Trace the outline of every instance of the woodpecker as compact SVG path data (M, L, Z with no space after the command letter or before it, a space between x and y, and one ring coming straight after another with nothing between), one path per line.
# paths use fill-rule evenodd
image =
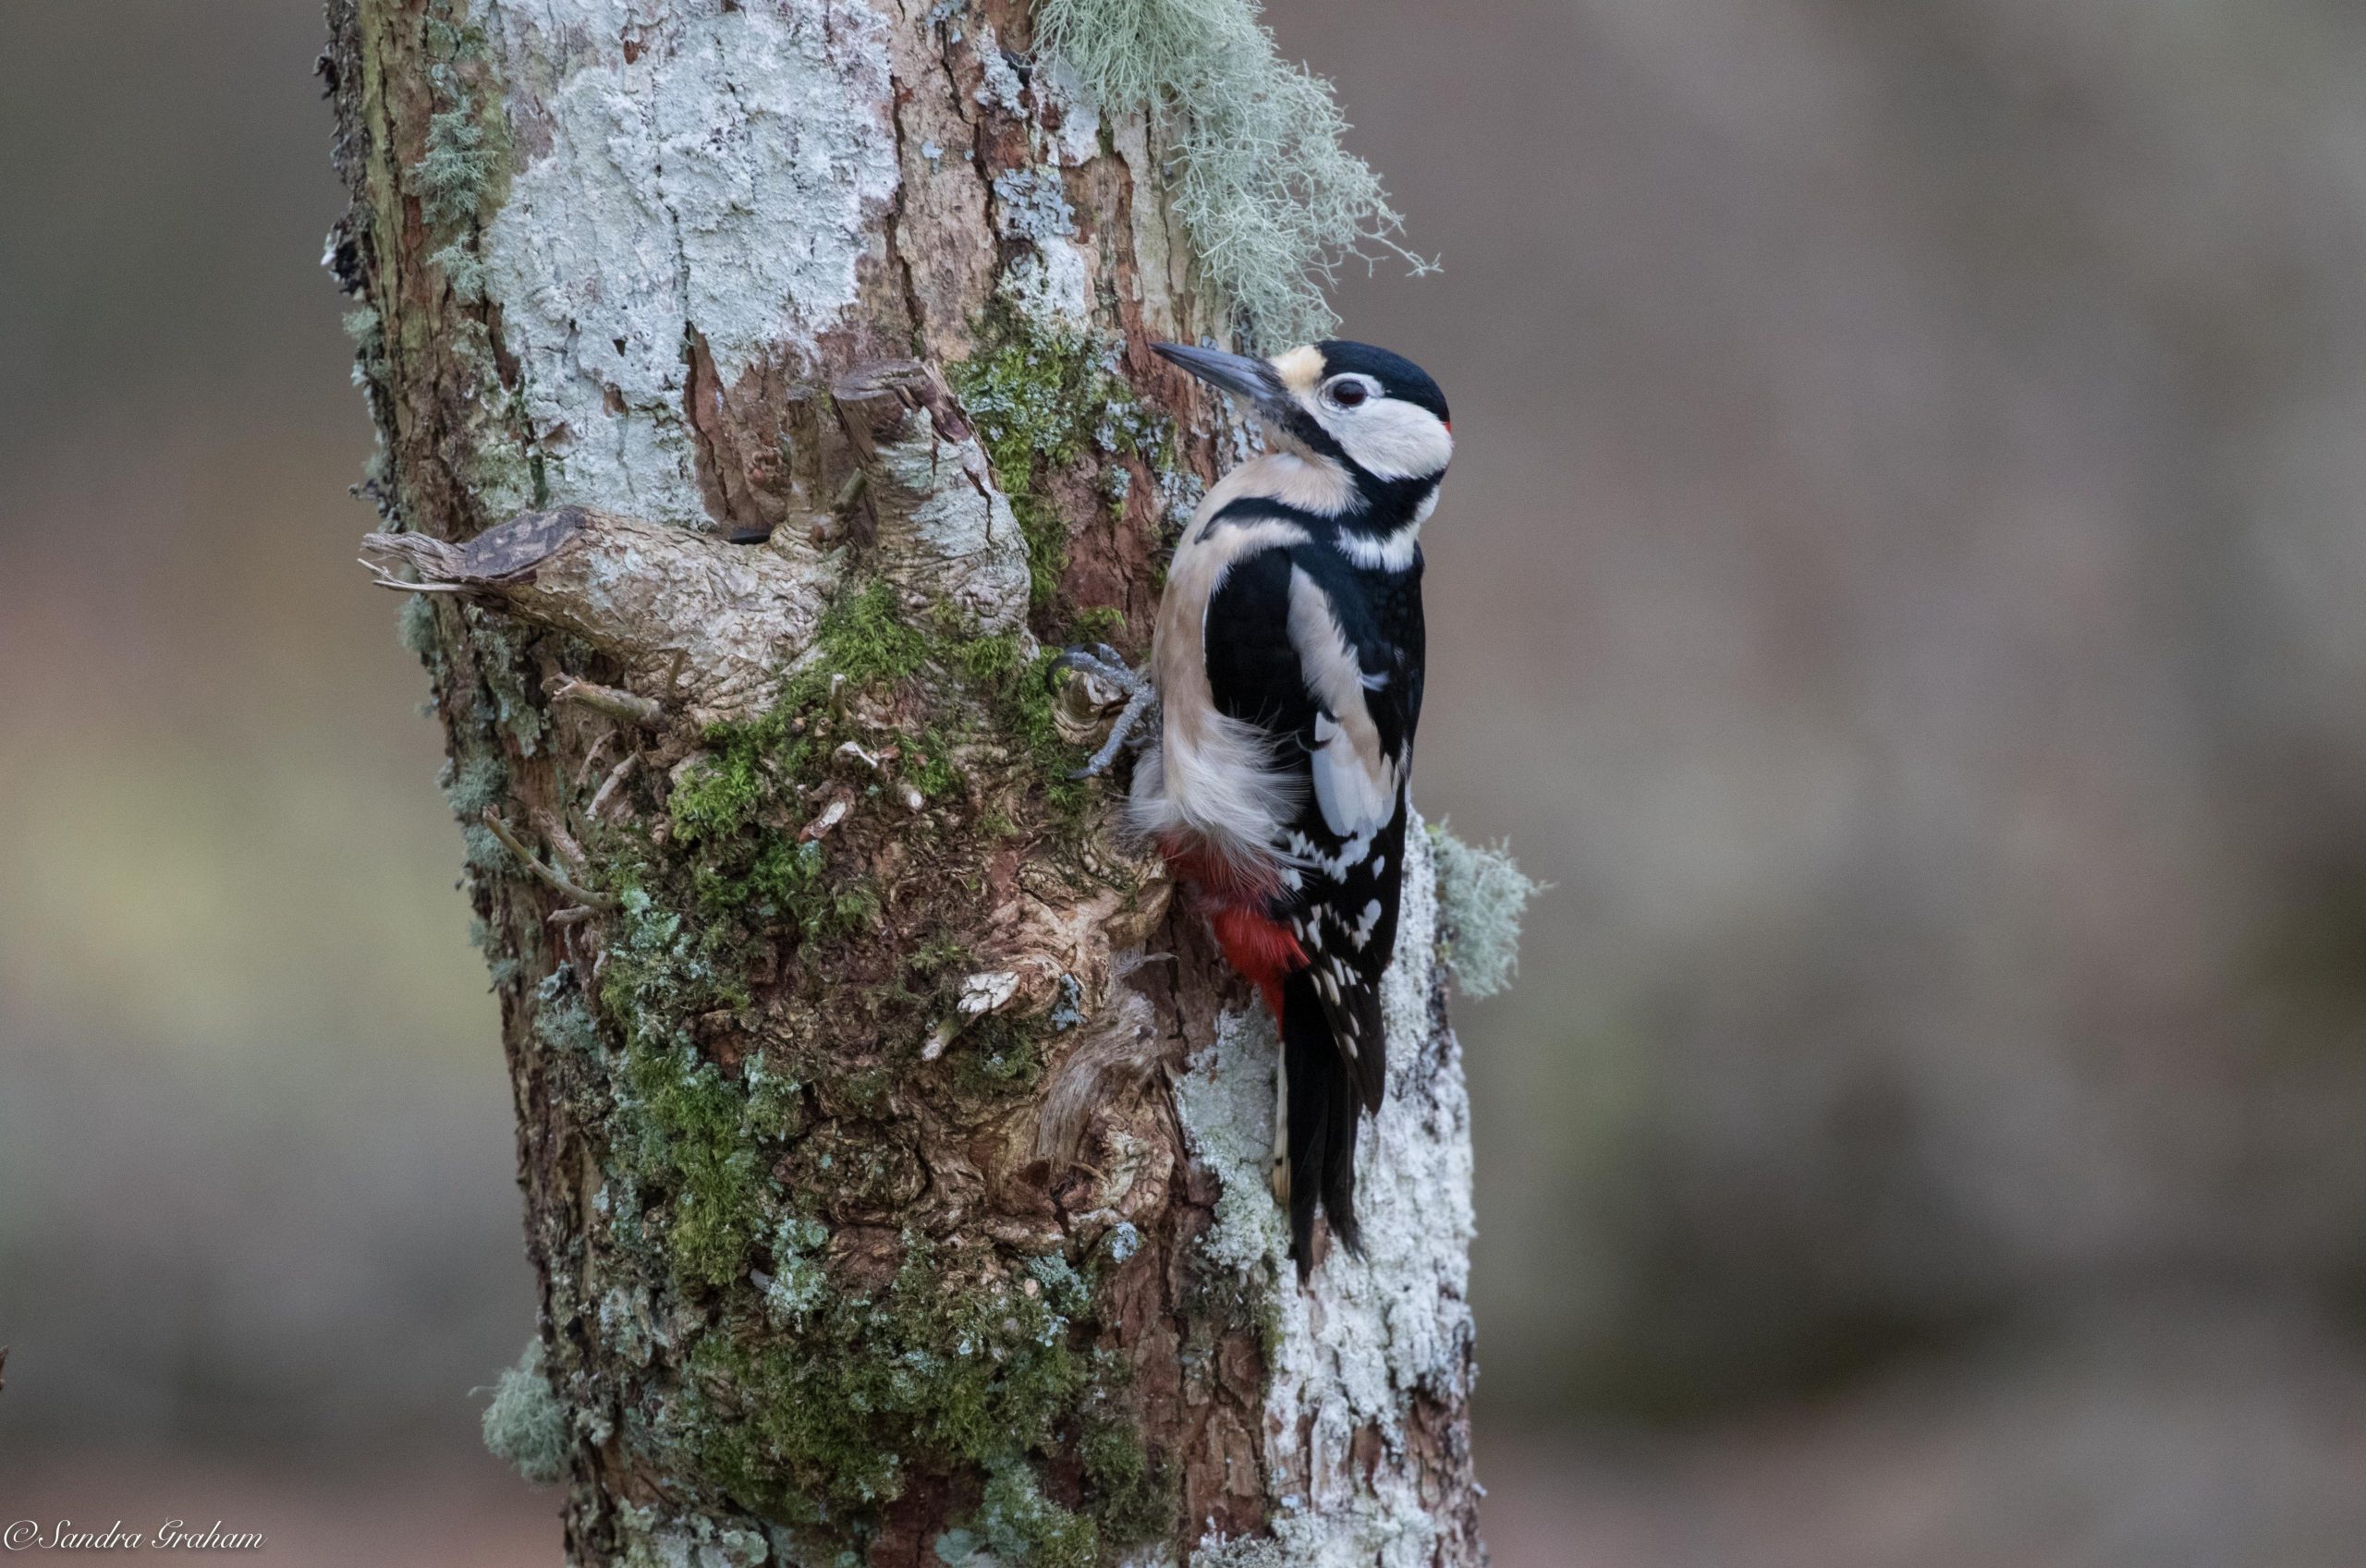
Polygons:
M1159 723L1135 771L1127 814L1192 893L1228 964L1257 987L1281 1034L1274 1183L1291 1220L1291 1250L1301 1282L1311 1276L1317 1211L1345 1246L1361 1251L1354 1201L1360 1112L1381 1108L1387 1073L1379 984L1394 954L1404 863L1409 775L1425 676L1420 529L1433 513L1453 445L1447 405L1433 379L1402 356L1363 344L1327 340L1262 359L1183 345L1155 345L1161 356L1246 404L1268 432L1270 450L1233 468L1210 492L1186 528L1168 572L1146 680L1125 669L1109 649L1063 657L1128 689L1131 699L1087 772L1104 769L1154 702Z

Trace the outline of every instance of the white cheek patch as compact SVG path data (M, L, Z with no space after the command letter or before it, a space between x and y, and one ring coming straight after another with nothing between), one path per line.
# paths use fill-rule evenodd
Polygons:
M1442 473L1452 456L1453 438L1445 424L1428 410L1396 398L1381 398L1347 411L1318 410L1317 417L1355 464L1384 481Z

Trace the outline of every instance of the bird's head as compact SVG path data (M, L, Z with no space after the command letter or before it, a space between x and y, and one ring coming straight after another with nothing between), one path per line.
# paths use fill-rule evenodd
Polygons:
M1435 481L1452 456L1453 442L1446 402L1434 381L1417 365L1392 351L1360 343L1328 340L1287 350L1268 359L1174 344L1156 344L1156 352L1207 383L1245 400L1283 444L1311 459L1345 464L1360 479L1388 486Z

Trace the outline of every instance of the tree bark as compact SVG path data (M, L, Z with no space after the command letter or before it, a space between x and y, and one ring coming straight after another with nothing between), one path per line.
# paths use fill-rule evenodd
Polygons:
M351 207L330 240L381 444L363 487L384 519L369 558L406 592L403 635L429 669L516 1100L529 1250L542 1288L542 1332L487 1426L523 1468L564 1482L567 1560L595 1564L1458 1564L1481 1562L1468 1442L1469 1118L1440 965L1432 854L1417 833L1391 992L1389 1102L1363 1135L1365 1259L1334 1251L1301 1292L1267 1184L1274 1038L1150 859L1109 832L1110 787L1067 778L1109 717L1090 684L1047 690L1044 646L1092 636L1140 653L1174 527L1245 435L1146 349L1157 338L1229 340L1230 316L1166 191L1167 142L1150 105L1097 104L1014 0L330 0L329 80Z

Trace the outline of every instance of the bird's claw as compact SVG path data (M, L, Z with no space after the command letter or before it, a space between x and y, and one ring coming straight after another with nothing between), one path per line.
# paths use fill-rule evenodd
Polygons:
M1047 684L1052 683L1063 671L1079 671L1097 676L1130 695L1148 687L1147 677L1128 666L1121 654L1105 644L1097 643L1089 650L1082 648L1067 648L1055 657L1046 672Z
M1135 735L1141 719L1157 706L1156 692L1148 675L1128 666L1121 654L1105 643L1095 643L1090 650L1074 647L1064 650L1054 659L1047 679L1063 670L1080 672L1097 678L1125 693L1127 700L1114 721L1106 739L1085 765L1067 775L1076 781L1104 774L1122 749L1145 743L1150 732Z

